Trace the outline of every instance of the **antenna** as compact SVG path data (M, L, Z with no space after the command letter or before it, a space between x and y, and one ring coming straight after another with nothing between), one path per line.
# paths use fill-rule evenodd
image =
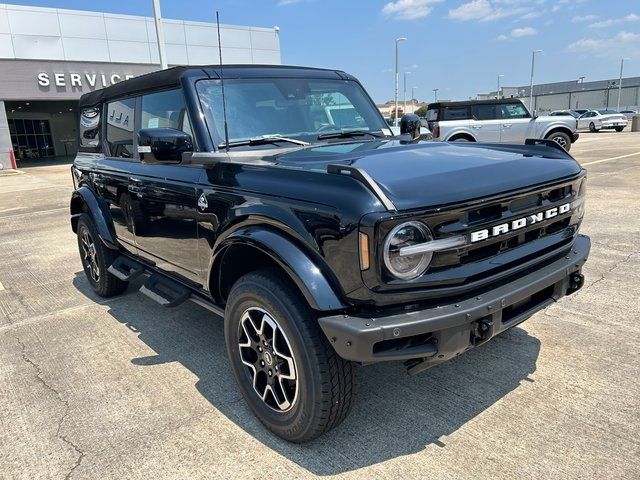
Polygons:
M219 61L220 63L220 72L221 88L223 108L224 130L226 151L229 152L229 138L227 122L226 105L225 96L224 81L224 77L222 63L222 54L221 43L220 30L219 13L217 10L216 13L217 33L218 39Z

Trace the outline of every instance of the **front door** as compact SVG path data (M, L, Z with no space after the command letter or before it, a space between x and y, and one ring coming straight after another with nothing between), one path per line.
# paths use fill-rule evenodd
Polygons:
M530 114L521 102L514 102L499 105L499 115L501 119L501 143L523 144L527 138L535 138L535 120L531 118Z
M159 268L195 281L199 279L200 265L198 255L196 195L196 188L202 169L197 167L163 163L145 163L144 161L137 164L131 172L129 189L138 208L135 212L135 236L139 255L155 263ZM181 89L175 89L144 95L138 100L140 129L161 128L173 128L192 134L183 96Z

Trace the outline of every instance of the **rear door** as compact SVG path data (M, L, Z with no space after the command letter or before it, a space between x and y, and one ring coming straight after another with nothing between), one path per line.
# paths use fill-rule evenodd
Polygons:
M100 171L95 174L94 183L108 204L113 221L117 238L122 247L132 253L136 253L134 230L135 226L133 213L136 207L136 199L131 197L129 186L130 169L137 165L137 153L134 146L135 98L127 98L106 103L103 108L103 116L105 120L105 159L101 161Z
M501 126L501 143L524 144L526 138L535 138L535 121L525 107L521 102L512 102L498 105L498 113L501 119L500 128Z
M139 255L153 262L163 270L197 281L199 277L199 266L197 232L196 185L203 170L199 167L162 163L141 163L131 172L130 187L140 207L138 214L140 218L136 230L136 243ZM139 100L140 112L139 120L140 128L172 128L192 133L182 90L176 89L143 95Z
M473 104L471 107L471 117L470 124L471 132L478 142L486 142L497 143L501 141L501 121L498 117L497 105L493 104Z

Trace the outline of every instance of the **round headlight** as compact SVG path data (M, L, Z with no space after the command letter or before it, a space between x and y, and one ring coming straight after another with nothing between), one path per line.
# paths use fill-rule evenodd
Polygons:
M385 240L383 249L384 261L386 267L390 274L402 280L410 280L417 277L423 273L429 265L432 258L432 252L428 252L401 256L400 251L401 248L423 243L433 240L433 237L428 227L423 223L416 221L410 221L398 225L390 231Z

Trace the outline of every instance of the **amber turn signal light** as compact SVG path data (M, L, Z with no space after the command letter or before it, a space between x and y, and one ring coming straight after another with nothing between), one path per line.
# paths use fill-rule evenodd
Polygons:
M370 266L369 238L369 236L361 232L359 234L359 246L360 264L361 270L368 270Z

